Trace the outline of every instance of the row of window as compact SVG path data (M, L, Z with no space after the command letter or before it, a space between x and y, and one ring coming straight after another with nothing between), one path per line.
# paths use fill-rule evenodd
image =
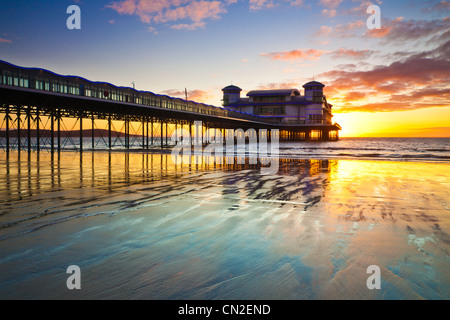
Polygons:
M259 115L283 115L287 112L285 112L285 107L283 106L280 106L276 107L255 107L256 111L255 113Z
M274 103L285 102L286 100L285 96L254 96L253 98L252 96L253 102L270 103Z

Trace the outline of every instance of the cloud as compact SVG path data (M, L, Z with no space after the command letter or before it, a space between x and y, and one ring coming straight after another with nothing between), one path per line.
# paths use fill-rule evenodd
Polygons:
M298 50L287 51L268 53L264 53L260 54L261 56L266 57L272 60L281 60L285 61L294 60L315 60L319 59L321 55L323 55L327 51L312 49L296 49Z
M349 9L345 9L341 11L341 15L348 15L355 16L368 17L367 12L367 8L370 6L375 4L380 5L382 4L382 1L378 0L373 1L361 0L353 0L353 2L359 2L359 6L354 6Z
M272 0L249 0L249 7L251 11L255 11L263 9L270 9L275 7L275 5Z
M0 43L12 43L12 40L3 38L0 38Z
M206 102L207 100L212 98L212 96L208 91L200 90L188 90L187 93L188 100L199 102ZM162 92L162 95L163 94L174 97L178 97L184 99L185 99L185 91L183 90L171 89Z
M360 29L364 26L365 28L365 23L360 20L355 21L345 24L340 24L333 26L326 26L324 25L319 28L313 35L315 39L332 38L348 38L357 36L356 31Z
M422 8L421 11L421 12L425 13L434 12L447 12L447 14L450 10L450 1L429 1L425 2L427 3L426 7Z
M249 0L249 7L250 11L256 11L264 9L270 9L278 7L284 4L288 4L291 6L295 6L300 7L304 6L304 1L302 0L282 0L281 2L276 0Z
M388 65L376 66L366 71L336 69L320 75L322 82L327 83L326 92L329 100L338 107L338 112L362 111L377 112L407 110L430 107L450 106L450 63L449 56L444 56L435 53L446 52L450 44L449 41L432 50L418 54L412 54L400 61L396 61Z
M320 0L320 4L328 8L335 8L344 0Z
M406 20L401 17L394 19L383 19L381 29L368 30L366 34L368 37L383 38L385 43L389 42L402 43L440 37L449 32L450 28L450 19L446 18L442 19L428 20Z
M337 15L337 11L334 9L329 9L331 10L325 9L324 9L321 11L323 15L331 17L335 17Z
M340 48L340 49L334 51L329 54L333 58L343 58L362 59L366 59L373 55L373 54L377 52L378 51L370 50L357 50Z
M368 58L378 52L373 50L357 50L340 48L340 49L332 51L319 50L315 49L297 49L289 51L285 51L268 53L264 53L260 54L262 56L270 59L270 60L293 61L303 61L307 60L311 61L318 60L321 56L326 55L330 55L333 59L344 58L348 58L355 59L359 60Z
M142 22L147 24L156 23L167 23L180 22L171 25L171 29L181 29L194 30L197 28L205 26L205 21L211 19L219 19L221 15L227 12L225 7L236 2L236 0L229 0L223 1L215 0L211 1L199 0L124 0L110 3L106 7L112 9L122 15L134 15L139 17Z
M171 28L174 29L180 30L183 29L190 30L194 30L198 28L204 28L205 26L205 22L193 22L195 23L187 24L180 24L172 25Z

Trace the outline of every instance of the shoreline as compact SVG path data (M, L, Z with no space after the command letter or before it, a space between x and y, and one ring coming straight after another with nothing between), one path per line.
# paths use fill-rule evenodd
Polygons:
M351 156L346 155L344 156L335 155L321 156L301 156L295 157L291 155L281 154L277 157L279 161L296 160L351 160L374 161L403 162L443 164L450 164L450 158L446 157L442 159L431 158L423 157L425 158L403 157L394 158L392 157L385 157L357 155ZM116 154L138 154L167 155L171 155L172 147L166 147L168 148L138 149L128 149L130 150L122 149L94 149L96 150L88 149L83 150L82 154L86 154L99 153L103 154L107 153ZM66 149L61 151L60 153L81 153L77 150ZM229 157L225 155L223 156L212 156L209 158L220 158L224 159ZM50 154L52 153L47 149L38 153ZM249 157L247 153L245 157L247 164ZM7 154L5 150L0 150L0 153ZM18 153L16 149L9 152L12 153ZM29 153L25 150L22 150L21 154ZM39 154L35 151L32 151L32 154ZM53 153L58 157L58 151ZM192 148L192 157L195 156ZM265 159L274 159L270 156ZM259 163L260 157L257 157ZM237 158L235 154L233 157Z

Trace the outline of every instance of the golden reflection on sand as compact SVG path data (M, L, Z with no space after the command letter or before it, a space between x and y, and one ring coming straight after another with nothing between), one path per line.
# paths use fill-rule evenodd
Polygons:
M175 299L361 299L449 298L450 169L449 164L383 161L347 160L280 160L278 174L261 176L259 165L216 163L210 158L196 164L173 164L170 154L105 152L79 154L65 152L60 154L0 154L0 165L4 174L0 176L0 266L4 271L0 278L7 286L0 289L6 297L71 297L67 291L55 287L59 280L48 274L48 270L76 260L93 280L86 283L79 297L94 298L108 297ZM368 290L366 268L371 265L379 265L382 276L382 290ZM36 265L23 262L40 260L43 254L52 257ZM37 275L31 281L25 275L32 271Z

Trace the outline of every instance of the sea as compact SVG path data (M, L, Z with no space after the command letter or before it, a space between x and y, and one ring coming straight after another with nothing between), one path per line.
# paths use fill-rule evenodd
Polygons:
M84 151L68 150L52 153L48 151L0 151L0 300L27 299L89 300L93 299L184 300L402 300L406 299L449 300L450 293L450 138L343 138L335 142L279 142L278 170L269 174L261 174L262 163L217 161L213 159L184 163L174 163L170 147L160 151L157 142L149 151L139 146L139 139L131 140L131 151L116 146L109 152L97 139L94 152L88 138L83 141ZM74 266L80 270L78 279L73 277Z

